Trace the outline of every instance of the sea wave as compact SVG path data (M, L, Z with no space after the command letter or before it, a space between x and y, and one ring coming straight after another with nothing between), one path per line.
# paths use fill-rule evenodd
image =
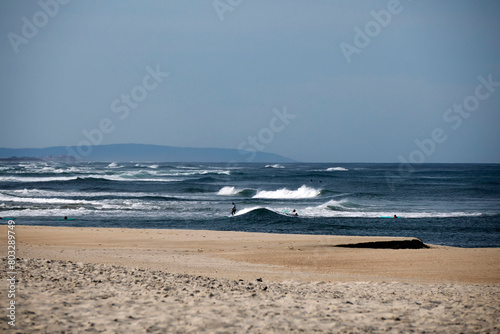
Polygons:
M57 198L53 198L31 197L20 197L9 195L4 194L0 194L0 201L7 202L33 203L40 204L58 204L85 205L92 204L92 202L85 200L77 200Z
M173 206L179 206L178 202L186 201L186 199L176 197L162 196L149 196L128 198L112 197L102 197L96 196L83 199L77 199L53 197L21 197L10 195L0 193L0 200L3 204L3 209L7 211L12 210L18 210L24 208L35 208L41 211L59 208L59 209L72 210L82 208L99 211L106 210L115 210L116 212L129 211L153 211L164 210Z
M285 167L279 164L275 164L271 165L266 165L265 168L274 168L281 169L285 168Z
M21 190L10 190L2 191L1 195L11 196L21 198L27 198L31 197L42 198L62 198L71 200L75 200L75 198L84 198L88 200L124 199L128 199L159 200L177 200L181 201L185 200L184 198L176 197L163 194L156 192L99 192L101 191L93 192L60 191L36 189L25 189Z
M123 167L119 165L115 162L110 163L107 167L108 168L119 168Z
M179 171L172 170L170 171L164 171L158 172L158 175L173 176L188 176L207 175L230 175L232 171L226 170L199 170Z
M355 205L347 199L342 199L340 200L331 200L317 207L318 208L322 210L341 211L352 211L355 207L359 208L360 206L359 205Z
M263 209L263 207L257 206L254 207L244 208L240 210L238 210L235 214L235 216L239 216L244 215L255 210L262 209Z
M257 206L253 206L255 207L244 208L236 212L237 213L233 216L240 216L248 214L279 214L279 212L275 209L269 207Z
M18 210L13 210L9 212L10 215L16 217L43 217L43 221L38 219L38 223L45 222L50 222L50 225L62 223L57 221L65 216L72 218L86 216L91 215L95 215L95 211L84 207L70 209L66 208L55 208L45 209L35 208L29 207L31 208L21 208Z
M0 182L41 182L62 181L67 181L76 180L77 178L76 176L58 177L24 177L12 176L9 176L5 177L0 177Z
M226 186L222 188L217 192L217 195L226 196L235 195L242 191L242 189L240 189L230 186Z
M297 214L293 213L293 209L287 208L279 208L259 206L252 206L254 207L250 207L239 210L235 215L235 216L239 216L248 214L269 215L269 214L274 215L278 215L290 217L300 217L300 212L296 215Z
M155 169L160 167L159 164L157 164L137 163L132 167L145 168L151 168ZM178 167L167 165L163 165L162 168L169 168L171 169L180 168Z
M296 190L290 190L286 188L282 188L277 190L272 191L262 190L257 192L252 198L269 199L298 199L313 198L319 196L322 191L317 189L308 187L305 184Z
M22 174L24 175L29 174L33 174L37 175L44 174L50 175L51 174L61 174L84 173L90 170L88 167L78 166L63 166L55 165L57 166L35 165L28 166L23 166L22 169L12 168L10 173L15 174Z
M349 169L342 167L331 167L329 168L328 168L325 170L329 172L334 171L348 171Z
M463 212L459 211L447 212L433 212L427 211L417 212L399 211L395 210L391 212L386 210L377 210L372 206L364 205L344 199L340 200L331 200L323 204L317 206L302 208L298 214L303 217L317 218L322 217L329 218L333 217L344 218L379 218L392 217L396 215L400 218L416 219L419 218L442 218L465 217L475 217L484 215L480 212Z
M217 195L222 196L232 196L236 195L243 196L251 196L255 194L255 190L248 188L242 189L244 188L238 188L231 186L226 186L222 188L217 192Z

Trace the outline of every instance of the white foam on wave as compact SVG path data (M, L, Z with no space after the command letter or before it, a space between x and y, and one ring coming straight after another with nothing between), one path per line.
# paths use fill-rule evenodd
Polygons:
M229 175L230 175L231 172L228 170L204 170L206 171L201 171L199 174L203 175L210 174Z
M76 180L77 178L76 176L60 177L22 177L11 176L7 177L0 177L0 181L5 182L39 182L58 181L63 181Z
M275 164L271 165L266 165L265 168L279 168L277 169L286 168L283 166L278 164Z
M39 162L31 164L17 166L24 168L13 172L24 173L28 172L31 173L41 173L39 174L48 173L74 172L80 172L83 170L90 170L95 168L87 166L72 166L64 164L54 163ZM10 169L14 169L11 166Z
M228 170L195 170L191 169L187 170L188 169L184 170L179 170L161 171L156 175L175 176L186 176L207 175L212 174L223 175L230 175L231 172Z
M346 198L339 200L333 200L333 199L325 203L318 206L317 206L318 208L327 209L330 207L344 207L344 204L349 202Z
M235 216L238 216L243 215L255 210L262 209L265 207L257 206L253 206L255 207L244 208L240 210L238 210L235 214ZM266 208L264 208L270 210L272 209Z
M50 204L66 204L83 205L94 204L86 200L75 200L56 198L29 197L20 197L12 196L4 194L0 194L0 201L9 202L33 203Z
M155 176L148 172L142 175L145 177L141 177L141 172L125 172L125 173L113 175L105 175L97 174L93 175L81 176L79 178L84 180L93 178L94 179L101 179L111 181L131 181L152 182L166 182L183 181L178 179L172 178L151 178Z
M332 200L317 206L304 208L300 210L300 215L304 217L309 217L313 218L322 217L357 218L370 218L393 217L395 213L399 218L407 218L411 219L416 218L441 218L464 217L471 217L480 216L483 214L479 212L432 212L428 211L418 212L411 212L385 211L376 211L371 207L367 206L363 208L351 207L344 205L350 201L343 199L338 201ZM333 210L332 208L336 208L338 210Z
M230 186L226 186L222 188L217 192L217 195L224 196L228 196L235 195L242 191L242 189L240 189Z
M45 220L49 219L51 221L55 224L65 224L65 221L59 220L66 215L70 218L80 218L84 219L88 217L93 221L94 221L96 214L96 210L90 208L80 207L78 208L56 208L44 209L32 208L20 210L9 210L3 211L4 215L18 218L23 217L41 217ZM130 219L131 217L144 218L144 217L156 219L159 217L158 211L155 212L139 210L130 211L130 210L125 211L113 209L101 209L97 211L100 218L111 218L122 217L125 219ZM171 217L172 215L168 212L162 212L161 217Z
M257 192L252 198L271 199L296 199L313 198L319 196L321 192L321 190L316 189L308 187L305 184L296 190L290 190L286 188L279 189L274 191L270 191L262 190Z
M40 211L39 204L47 204L41 211L52 210L47 208L60 205L64 207L64 210L89 209L98 210L99 212L102 210L114 210L118 212L127 212L131 210L136 211L156 211L166 209L162 206L168 202L153 202L145 201L140 198L126 199L106 199L97 201L81 199L69 199L53 197L19 197L0 193L0 201L6 203L23 203L23 205L32 205Z
M156 211L161 210L165 208L158 204L154 204L150 202L144 201L140 199L127 199L123 200L123 199L118 200L114 199L112 200L105 200L99 203L99 209L109 210L126 211Z
M120 172L116 174L115 175L122 178L141 178L155 176L157 175L157 171L140 170L138 171L128 171Z
M106 167L109 168L118 168L122 166L120 166L115 162L113 162L111 163Z
M22 162L18 164L18 167L27 168L25 169L34 168L39 168L41 166L47 165L47 163L45 162L39 162L38 164L33 162L26 163Z
M179 165L181 166L176 166L177 169L191 169L193 170L200 169L200 167L191 166L187 166Z
M34 174L40 174L40 178L45 174L51 174L76 173L80 174L83 173L87 173L93 169L86 167L77 167L73 166L69 167L58 167L46 166L40 165L42 166L35 166L28 170L13 170L9 173L14 174L18 174L22 175L27 173Z
M333 171L348 171L349 169L342 167L330 167L329 169L328 167L326 171L330 172Z
M165 178L126 178L118 177L114 178L109 176L107 177L101 177L101 178L113 181L129 181L148 182L175 182L182 181L181 179Z
M61 198L68 197L102 197L111 196L115 197L138 198L145 197L156 196L160 197L166 195L157 192L153 193L143 192L88 192L66 191L56 191L36 189L25 189L21 190L10 190L2 191L3 194L8 195L19 197L57 197Z
M61 196L66 195L66 193L54 191L50 191L37 189L26 189L26 188L22 190L13 190L5 193L7 194L11 194L12 193L17 195L15 196L36 196L40 197L47 196L53 196L51 197L57 196Z
M54 222L59 223L63 223L55 220L59 219L65 216L72 218L80 217L90 215L95 215L95 211L83 208L79 208L71 209L65 208L63 209L32 209L14 210L10 210L4 211L10 215L8 216L21 217L35 217L39 216L44 218L53 217Z
M56 169L53 167L49 166L46 166L44 167L38 170L40 171L38 172L47 173L55 172Z
M76 167L73 166L69 168L59 168L51 170L52 173L59 173L57 174L66 173L82 173L83 171Z

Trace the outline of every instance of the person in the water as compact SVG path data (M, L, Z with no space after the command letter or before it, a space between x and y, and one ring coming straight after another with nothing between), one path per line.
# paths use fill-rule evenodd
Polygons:
M234 202L232 202L233 207L232 208L231 213L233 216L236 212L237 211L236 206Z

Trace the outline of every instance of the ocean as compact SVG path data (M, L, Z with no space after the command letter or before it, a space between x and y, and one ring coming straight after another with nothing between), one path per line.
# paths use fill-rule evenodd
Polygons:
M500 164L427 164L408 166L397 164L372 164L362 163L340 164L299 163L287 164L230 164L126 162L80 162L71 164L58 162L1 162L0 167L0 217L15 218L17 225L171 229L204 229L208 230L331 235L387 236L416 237L429 244L463 247L500 247ZM233 217L231 210L233 201L238 209ZM65 216L72 220L60 220Z

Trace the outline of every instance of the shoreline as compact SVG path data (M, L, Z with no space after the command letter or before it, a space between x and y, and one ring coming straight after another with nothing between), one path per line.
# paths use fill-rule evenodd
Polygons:
M141 268L165 270L172 273L199 275L217 278L253 280L263 278L269 281L294 280L308 282L394 281L428 283L500 284L500 248L463 248L430 245L429 249L385 249L336 247L342 244L356 244L386 241L408 241L414 238L392 237L366 237L315 235L281 234L196 230L142 229L79 227L21 226L16 226L17 257L36 258L117 265ZM7 227L0 225L0 234L7 236Z

